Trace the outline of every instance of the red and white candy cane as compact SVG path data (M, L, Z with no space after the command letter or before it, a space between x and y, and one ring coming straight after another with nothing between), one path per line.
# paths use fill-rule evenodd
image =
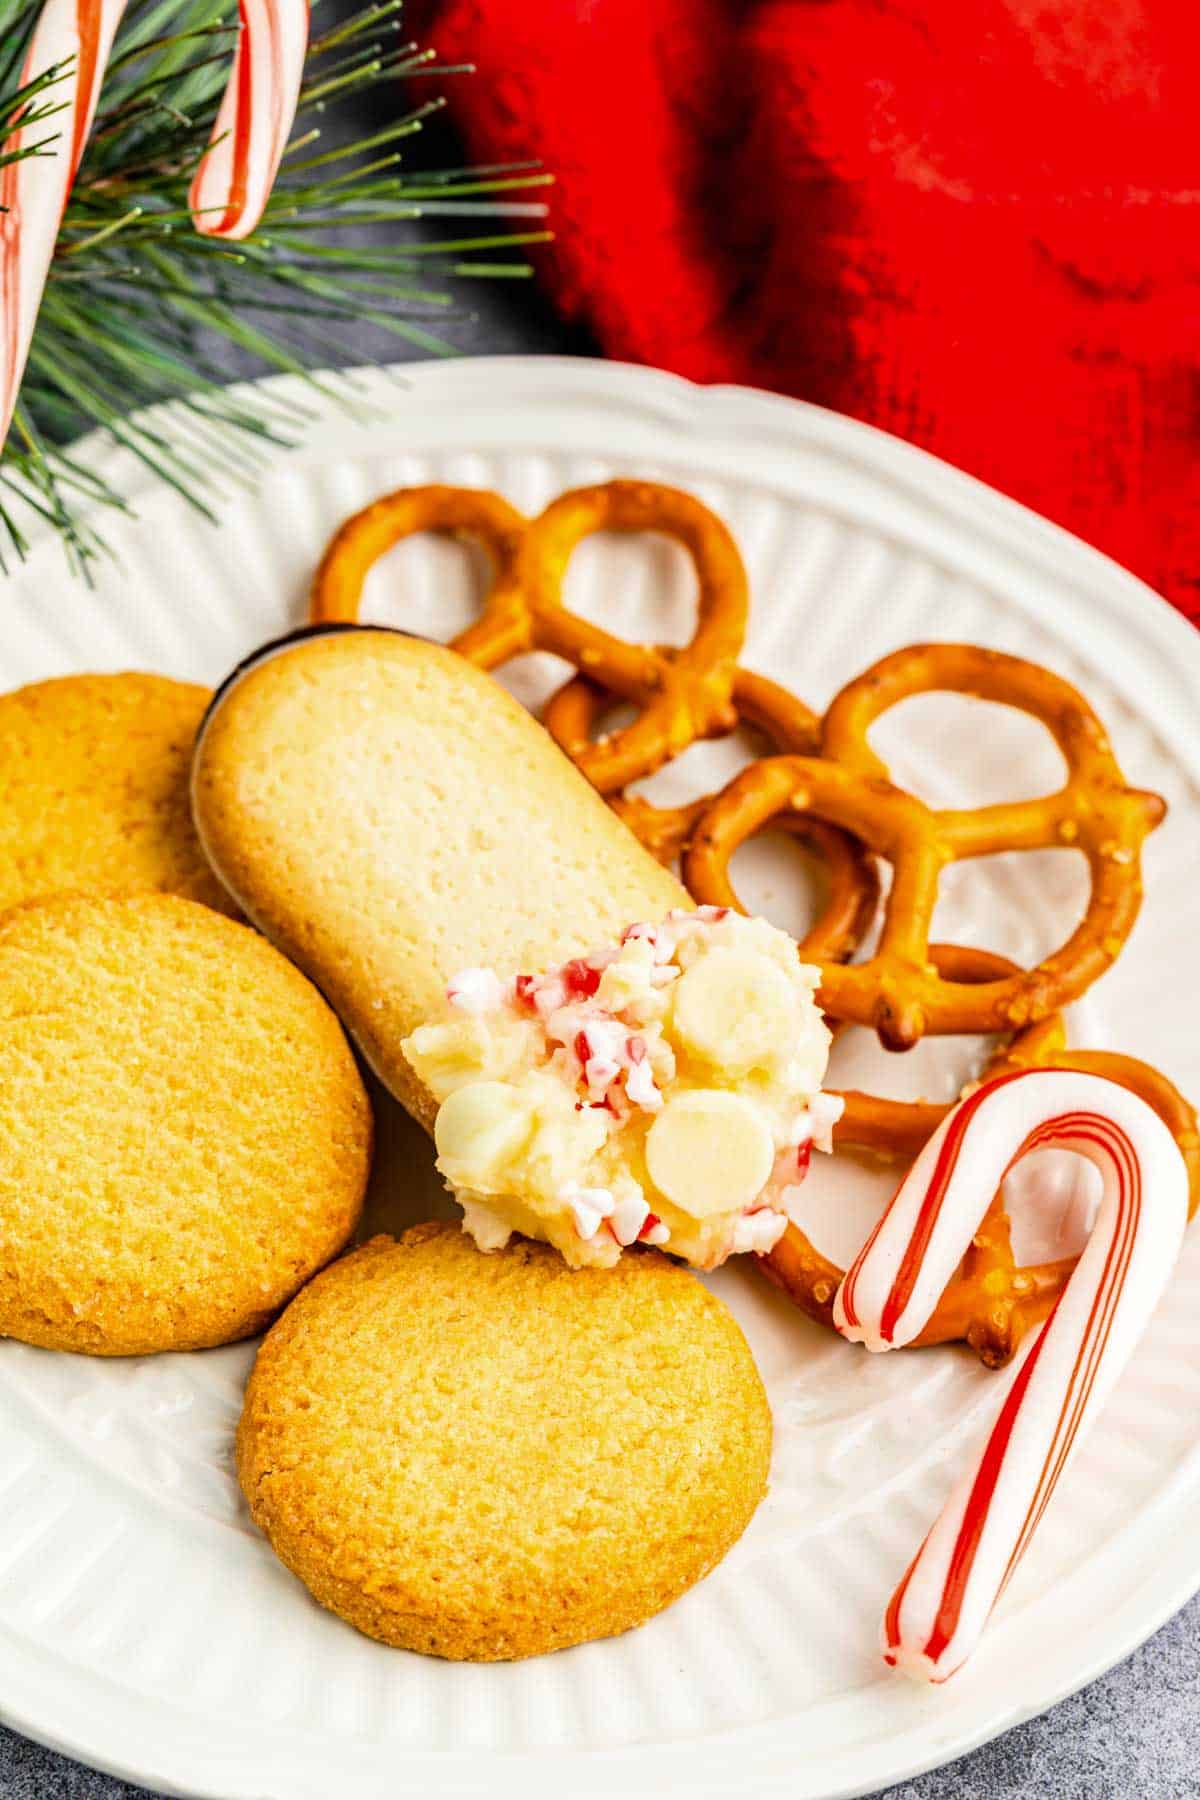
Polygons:
M64 65L64 79L46 92L50 101L63 104L63 110L35 125L19 125L4 146L13 151L41 141L45 150L0 168L0 294L0 447L7 437L65 205L90 130L113 38L127 0L47 0L33 34L21 73L21 87L57 65Z
M1065 1148L1088 1158L1102 1173L1102 1195L1088 1241L1062 1295L1021 1365L980 1456L952 1493L888 1605L881 1634L887 1662L936 1683L952 1675L974 1649L995 1603L1029 1544L1071 1456L1106 1399L1150 1318L1175 1264L1187 1216L1187 1177L1181 1154L1164 1124L1141 1099L1105 1079L1068 1070L1024 1070L987 1084L954 1109L924 1149L839 1288L833 1313L840 1333L877 1351L911 1343L926 1323L1007 1173L1020 1158L1040 1148Z
M274 183L296 112L308 42L309 0L239 0L240 31L230 77L221 102L210 143L188 192L194 227L201 234L234 240L246 237L258 225Z

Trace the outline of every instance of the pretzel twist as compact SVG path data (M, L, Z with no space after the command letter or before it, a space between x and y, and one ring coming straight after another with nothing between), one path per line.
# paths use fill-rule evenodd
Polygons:
M1085 991L1115 959L1136 920L1142 894L1139 848L1166 810L1160 797L1128 788L1098 718L1077 691L1059 677L1019 659L967 645L918 645L887 657L840 692L823 721L821 758L788 756L763 760L733 779L699 823L683 859L684 882L701 903L739 906L729 874L730 856L748 839L795 811L843 827L891 863L894 872L876 952L854 968L825 963L820 1002L835 1018L873 1025L888 1047L906 1049L926 1033L1001 1032L1044 1018ZM866 739L867 728L890 706L910 695L945 689L1005 703L1038 718L1050 729L1067 762L1067 781L1054 795L967 810L935 810L893 785ZM1051 847L1077 848L1090 863L1091 891L1084 916L1064 946L1034 967L977 984L944 978L931 958L928 939L942 869L952 861L999 852Z
M799 944L803 958L842 961L858 947L874 918L878 899L878 880L872 860L852 836L819 820L789 814L778 823L815 853L826 871L828 888L820 915ZM820 718L798 698L770 679L739 667L735 672L731 699L738 722L758 730L775 751L814 753L820 739ZM670 865L679 856L712 801L711 795L672 807L657 805L642 796L619 792L609 796L610 805L659 860ZM543 709L542 720L562 749L579 763L604 715L618 703L614 695L588 676L577 675L554 694Z
M745 571L736 544L723 523L694 497L662 485L632 481L614 481L564 494L550 504L526 532L519 558L519 575L536 628L537 647L559 655L640 710L633 723L579 752L578 765L601 793L609 794L650 773L698 739L732 730L737 723L732 698L736 660L744 641L749 605ZM661 532L681 543L691 556L698 578L697 621L691 641L667 652L622 640L568 611L561 602L562 586L571 555L583 537L605 530Z
M1021 1268L1014 1261L1008 1220L1000 1193L996 1195L963 1263L916 1341L918 1345L965 1340L987 1366L999 1367L1010 1359L1027 1332L1047 1316L1074 1267L1074 1258ZM1019 1031L992 1054L979 1078L983 1081L1024 1068L1062 1068L1105 1076L1143 1098L1166 1123L1181 1151L1188 1172L1190 1217L1200 1206L1200 1131L1195 1110L1165 1075L1142 1061L1113 1053L1068 1050L1062 1017L1056 1013ZM956 1103L907 1102L850 1091L841 1094L846 1107L833 1132L835 1145L914 1159ZM810 1317L832 1328L834 1296L844 1272L818 1249L798 1226L791 1224L775 1248L759 1261L764 1273ZM955 980L978 985L1013 973L1015 965L988 952L956 946L932 946L929 954L941 972Z
M738 906L727 866L739 844L769 826L794 833L819 851L830 873L830 900L801 950L823 966L822 1002L833 1021L873 1024L886 1044L905 1048L927 1031L1010 1031L985 1073L1051 1066L1106 1075L1145 1098L1169 1126L1187 1162L1192 1212L1200 1198L1200 1144L1195 1113L1166 1077L1135 1058L1067 1049L1058 1006L1083 991L1118 954L1141 902L1139 846L1164 812L1160 799L1128 789L1097 717L1070 685L1032 664L965 645L920 645L887 657L841 691L823 722L779 685L736 666L747 620L746 582L736 547L721 522L690 496L643 482L615 482L563 495L532 522L496 494L439 486L401 490L361 510L336 533L317 572L312 593L313 621L354 621L370 565L397 541L421 530L449 531L477 540L488 554L493 576L479 617L452 646L488 670L532 648L553 651L578 671L547 705L544 720L556 739L648 847L665 862L683 852L685 879L700 902ZM935 811L894 786L866 736L881 713L908 696L941 688L1013 705L1044 722L1067 760L1068 779L1057 795L964 811ZM1088 857L1093 885L1086 915L1066 945L1030 972L982 951L927 943L941 869L960 858L1051 845L1073 845ZM584 535L602 529L665 531L684 544L697 568L700 593L696 634L682 650L629 644L565 609L560 596L569 558ZM1015 1267L1007 1216L997 1196L918 1343L965 1339L989 1365L1002 1364L1053 1305L1074 1263ZM741 721L761 731L778 754L745 771L719 796L669 808L623 792L701 737L729 732ZM848 1093L835 1141L879 1152L914 1156L950 1108ZM763 1266L809 1315L828 1324L841 1272L793 1225ZM894 875L876 955L854 969L839 966L860 941L874 914L877 884L869 850L892 862ZM622 699L640 710L632 726L595 739L603 715Z
M399 541L422 531L448 532L478 542L488 555L492 577L478 618L450 646L486 670L533 649L549 651L572 663L579 672L547 705L544 719L555 738L650 851L665 863L673 862L711 797L668 810L622 791L631 782L650 775L699 738L732 731L743 718L766 734L775 749L816 753L820 721L802 702L768 679L737 668L748 612L746 577L737 546L720 520L692 496L659 484L616 481L563 494L533 522L493 492L434 485L399 490L372 503L344 523L329 544L311 586L312 622L355 622L366 576L376 560ZM567 565L582 537L599 530L656 530L676 538L691 555L698 577L697 625L692 641L681 649L627 643L565 609L561 596ZM873 861L836 827L797 818L784 825L817 853L827 869L829 890L821 916L803 941L805 955L837 961L854 952L874 917L878 887ZM605 711L624 700L639 709L632 725L595 740L593 730Z
M398 490L377 500L346 520L330 541L315 574L310 593L310 616L312 623L354 623L358 618L366 575L377 560L404 538L428 531L455 534L479 543L488 554L492 578L478 619L453 641L453 647L482 668L492 668L529 647L529 609L517 575L518 552L529 520L500 496L487 491L431 485Z
M426 530L457 532L481 542L492 560L493 579L479 619L451 645L482 668L492 669L515 655L537 649L557 654L639 709L635 722L598 743L585 745L577 759L581 771L605 795L654 770L698 738L733 729L736 720L731 697L736 659L743 643L748 613L747 582L739 552L725 525L695 497L669 487L637 481L615 481L562 494L532 523L494 493L437 486L399 490L360 511L340 527L317 570L310 599L313 622L357 619L364 578L374 561L401 538ZM690 643L667 652L623 640L563 606L562 587L571 554L584 537L600 530L662 532L685 546L698 576L697 623Z

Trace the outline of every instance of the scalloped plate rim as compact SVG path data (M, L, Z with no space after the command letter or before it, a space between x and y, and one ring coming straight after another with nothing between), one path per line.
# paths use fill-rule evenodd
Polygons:
M0 1626L0 1718L32 1738L126 1779L183 1794L254 1800L273 1794L318 1797L336 1772L347 1795L393 1794L400 1775L436 1771L440 1792L459 1794L494 1792L501 1772L523 1793L556 1792L567 1778L577 1793L658 1793L686 1778L694 1793L724 1793L752 1772L756 1790L829 1800L868 1792L947 1763L1073 1693L1125 1658L1200 1588L1200 1553L1183 1549L1200 1523L1199 1450L1174 1471L1153 1502L1059 1590L1075 1605L1098 1572L1130 1570L1133 1532L1144 1550L1160 1514L1171 1515L1171 1546L1134 1595L1124 1593L1084 1663L1045 1681L1045 1656L1010 1686L1043 1683L1033 1695L1017 1694L946 1733L931 1705L927 1727L911 1726L887 1743L838 1750L822 1775L796 1769L786 1721L777 1720L700 1738L587 1753L569 1750L415 1751L383 1746L383 1766L368 1767L372 1749L225 1722L226 1742L215 1750L202 1713L69 1670L58 1690L38 1684L35 1665L52 1672L58 1658ZM505 356L340 372L371 384L398 381L420 401L465 386L485 411L516 391L561 411L575 402L627 408L618 424L632 431L647 422L670 435L656 446L663 459L698 460L707 428L722 426L721 460L732 437L741 451L763 441L771 455L793 442L814 442L959 529L983 533L1002 554L1038 561L1055 586L1069 588L1080 625L1097 639L1146 639L1172 669L1200 677L1200 639L1183 618L1135 576L1054 524L941 460L859 421L758 389L700 385L642 366L562 357ZM179 499L98 430L75 447L77 456L103 456L138 517L111 515L114 529L136 529L160 503ZM263 474L293 459L303 465L329 464L350 441L368 448L373 427L317 407L330 435L269 456ZM1181 703L1154 720L1156 730L1200 781L1200 730ZM1106 670L1135 710L1142 710L1135 664L1122 658ZM469 400L447 432L414 430L417 442L468 442ZM145 1730L150 1709L164 1721L155 1743L131 1752L121 1740L129 1729ZM285 375L239 385L312 398L301 378ZM49 525L29 526L30 559L58 553ZM559 416L560 448L593 449L594 441ZM170 420L171 403L142 415Z

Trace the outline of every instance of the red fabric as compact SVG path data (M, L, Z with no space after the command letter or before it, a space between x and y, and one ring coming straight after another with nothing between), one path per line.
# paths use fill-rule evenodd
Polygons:
M537 156L558 178L552 201L557 242L538 258L544 283L566 318L587 322L608 354L661 365L705 381L744 381L814 400L906 436L1067 525L1200 616L1200 14L1191 0L425 0L427 32L444 58L480 65L450 96L473 154L489 162Z

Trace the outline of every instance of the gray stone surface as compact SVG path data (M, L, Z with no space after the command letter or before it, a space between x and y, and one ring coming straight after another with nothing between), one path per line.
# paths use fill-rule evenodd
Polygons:
M1200 1794L1200 1604L1198 1598L1118 1669L1039 1719L1028 1722L955 1765L888 1789L888 1800L1176 1800ZM474 283L466 290L462 310L445 333L463 353L589 353L593 346L558 323L530 285ZM147 1791L88 1770L0 1727L0 1800L133 1800ZM346 334L343 360L348 364L403 353L390 341L381 349L378 333L365 330ZM433 134L423 150L431 165L450 162L455 153L446 133ZM232 356L225 360L230 377L255 372Z

